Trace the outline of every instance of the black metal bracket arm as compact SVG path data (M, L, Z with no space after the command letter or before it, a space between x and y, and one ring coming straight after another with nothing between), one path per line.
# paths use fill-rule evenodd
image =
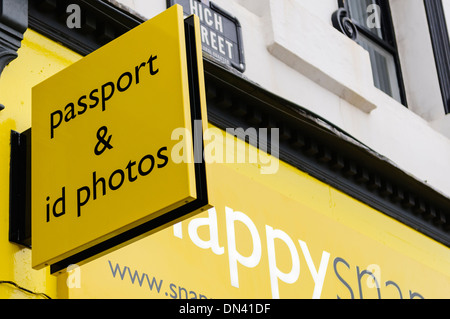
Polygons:
M9 226L9 241L26 247L31 248L31 129L21 133L11 130L11 151L10 174L10 203Z

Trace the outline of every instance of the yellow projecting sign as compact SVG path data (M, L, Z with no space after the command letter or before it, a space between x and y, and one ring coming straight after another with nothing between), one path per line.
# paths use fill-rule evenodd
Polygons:
M191 161L173 161L171 154L175 145L187 152L194 152L189 140L178 141L173 135L174 129L183 128L192 133L193 120L206 121L202 64L197 20L191 16L190 29L196 39L186 44L185 23L181 6L174 6L156 17L144 23L33 88L32 135L32 265L37 269L49 265L55 271L121 245L140 236L164 227L206 206L204 182L200 188L198 180L205 174L204 169ZM196 67L199 79L188 80L188 74ZM197 90L197 94L190 94L190 90Z

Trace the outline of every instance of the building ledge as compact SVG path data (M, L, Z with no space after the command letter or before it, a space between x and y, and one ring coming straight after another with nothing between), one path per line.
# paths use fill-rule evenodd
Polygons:
M375 101L376 89L374 85L369 55L364 49L329 25L313 15L306 9L297 3L287 1L272 0L265 2L268 6L267 10L268 14L264 17L267 30L267 49L275 57L311 80L363 111L369 113L377 108Z

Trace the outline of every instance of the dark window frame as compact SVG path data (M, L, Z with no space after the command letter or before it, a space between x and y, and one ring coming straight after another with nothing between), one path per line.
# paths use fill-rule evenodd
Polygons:
M450 46L449 33L442 2L441 0L424 0L425 9L427 17L436 66L444 106L445 114L450 114Z
M396 36L394 28L390 6L388 0L375 0L375 3L381 8L381 19L382 23L381 27L384 39L379 38L371 32L366 27L359 24L358 21L351 19L358 32L385 50L393 56L395 66L399 89L401 103L406 107L408 107L406 94L398 49L396 41ZM338 4L339 8L344 8L348 13L350 20L351 18L351 13L347 1L343 0L338 0Z

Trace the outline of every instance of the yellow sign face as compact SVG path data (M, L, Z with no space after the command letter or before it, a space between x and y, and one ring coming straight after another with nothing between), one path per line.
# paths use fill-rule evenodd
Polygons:
M83 266L74 265L65 275L59 277L59 292L68 291L67 298L112 298L235 299L298 298L351 299L389 299L450 298L450 256L448 248L337 190L280 161L279 168L275 174L261 175L259 164L212 163L208 165L208 186L214 208ZM222 141L233 146L233 138L229 135ZM239 148L245 143L237 141Z
M195 200L197 196L194 162L173 163L171 153L175 145L186 152L193 152L188 140L180 141L172 138L174 128L184 128L191 131L191 115L183 14L180 6L174 6L158 16L144 23L33 88L32 133L32 265L37 269L53 264L112 239L141 225Z

